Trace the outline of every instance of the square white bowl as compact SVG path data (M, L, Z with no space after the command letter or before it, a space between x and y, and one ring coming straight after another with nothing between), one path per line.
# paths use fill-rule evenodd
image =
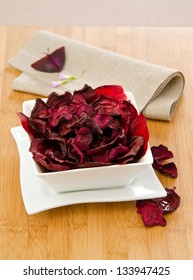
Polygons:
M114 165L98 167L94 167L62 171L50 172L44 172L40 165L31 157L33 162L34 170L35 174L40 178L48 183L51 188L56 192L69 192L81 190L100 189L108 188L121 187L126 186L132 182L142 171L153 163L153 158L149 144L145 155L136 163L132 163L119 165ZM35 100L31 100L23 102L23 113L30 117L31 111L35 104ZM127 92L128 99L130 100L132 104L136 107L136 103L132 94L133 93ZM43 99L44 101L47 99Z

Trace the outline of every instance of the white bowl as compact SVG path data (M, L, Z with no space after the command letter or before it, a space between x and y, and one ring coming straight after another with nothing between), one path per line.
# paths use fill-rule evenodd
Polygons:
M56 192L70 192L80 190L96 189L100 189L126 186L132 182L142 171L153 163L153 159L151 151L149 145L145 155L136 163L132 163L120 165L116 165L97 167L77 169L63 171L51 172L44 172L40 165L32 159L35 173L40 178L48 183L51 188ZM35 104L35 100L31 100L23 102L23 113L30 117L31 111ZM131 93L127 93L128 98L132 103L136 108L136 104L133 96Z

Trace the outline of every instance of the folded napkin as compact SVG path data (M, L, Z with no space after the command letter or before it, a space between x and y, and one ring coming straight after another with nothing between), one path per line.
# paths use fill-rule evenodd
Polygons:
M83 87L86 84L94 88L102 85L113 84L121 85L125 91L129 91L133 93L139 110L148 118L155 119L166 120L171 121L177 104L183 91L184 85L184 78L182 73L174 69L161 66L118 54L114 52L109 51L73 40L44 30L39 30L35 35L31 42L24 47L21 51L8 61L9 65L21 71L21 75L16 78L13 83L13 89L16 90L47 96L53 91L61 93L67 90L72 92ZM66 60L65 59L64 73L78 77L77 79L53 89L50 82L58 80L58 73L47 73L38 71L32 68L31 64L44 56L46 51L49 49L50 53L58 48L65 46Z

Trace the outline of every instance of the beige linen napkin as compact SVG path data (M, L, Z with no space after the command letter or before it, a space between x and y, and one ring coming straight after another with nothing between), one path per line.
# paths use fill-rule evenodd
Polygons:
M183 91L184 85L184 78L182 72L169 68L139 60L79 42L44 30L39 30L30 43L12 58L8 61L9 65L21 71L21 75L14 80L13 85L13 89L26 92L47 96L53 91L61 93L67 90L72 92L83 87L86 83L94 88L106 84L117 84L122 86L125 91L131 91L134 95L139 111L142 111L147 118L165 120L171 121L177 104ZM79 78L66 84L54 89L50 86L51 81L58 81L58 73L46 73L35 70L30 65L44 56L47 49L51 52L65 45L66 59L64 69L64 73L70 75L74 75Z

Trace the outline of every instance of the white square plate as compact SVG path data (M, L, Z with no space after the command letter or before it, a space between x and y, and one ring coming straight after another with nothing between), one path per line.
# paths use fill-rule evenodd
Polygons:
M11 128L11 132L16 142L18 148L20 159L20 180L22 195L25 207L28 214L33 214L50 209L75 204L85 203L108 202L128 201L161 197L166 196L166 191L158 179L152 167L152 166L147 167L141 174L132 181L132 183L124 187L101 189L95 190L97 189L79 191L56 193L47 183L42 180L34 173L31 154L29 151L29 146L30 144L28 135L21 126Z

